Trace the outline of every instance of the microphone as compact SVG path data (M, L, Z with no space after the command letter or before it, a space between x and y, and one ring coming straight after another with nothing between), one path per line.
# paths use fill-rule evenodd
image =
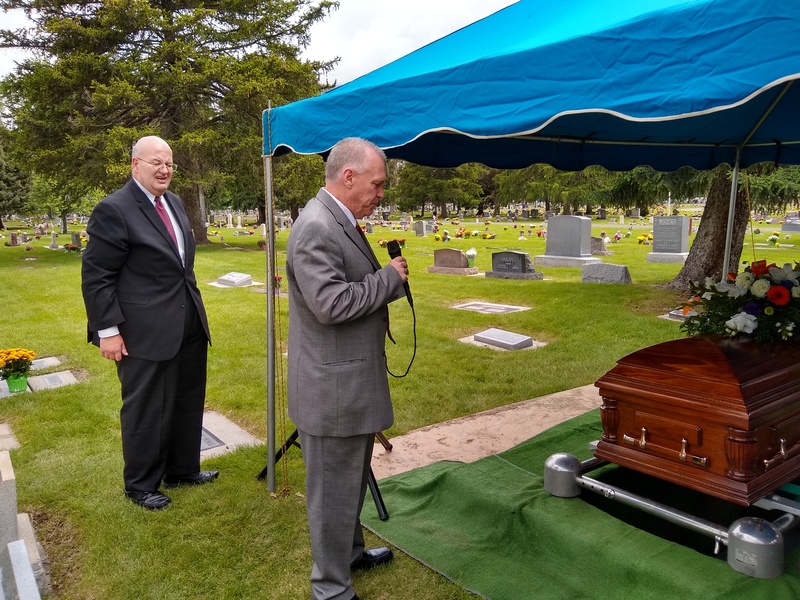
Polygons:
M387 250L389 255L391 259L401 256L401 249L399 244L397 240L392 240L387 243ZM413 307L413 300L408 282L409 281L405 281L403 285L408 302L411 307Z

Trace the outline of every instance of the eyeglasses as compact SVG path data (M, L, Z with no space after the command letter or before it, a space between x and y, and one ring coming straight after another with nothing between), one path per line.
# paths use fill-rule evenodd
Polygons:
M137 157L136 158L140 161L146 162L154 167L156 171L158 171L165 167L169 171L174 172L178 170L178 165L173 163L164 163L156 161L156 162L151 161Z

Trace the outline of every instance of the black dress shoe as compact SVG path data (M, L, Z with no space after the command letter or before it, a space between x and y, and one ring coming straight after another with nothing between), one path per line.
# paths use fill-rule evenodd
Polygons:
M183 485L199 485L208 483L218 478L220 472L216 471L201 471L195 474L179 477L175 479L164 479L163 484L165 488L172 488Z
M380 565L388 563L393 560L393 553L391 549L387 547L381 547L377 548L364 550L360 558L351 564L351 570L368 570Z
M166 508L171 502L170 498L165 495L157 492L132 491L126 490L124 495L135 504L149 510L160 510Z

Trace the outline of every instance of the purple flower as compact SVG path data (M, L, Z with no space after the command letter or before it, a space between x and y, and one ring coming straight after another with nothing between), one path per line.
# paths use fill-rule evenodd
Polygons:
M753 316L758 317L762 315L764 311L762 305L756 302L749 302L742 307L742 312L749 314Z

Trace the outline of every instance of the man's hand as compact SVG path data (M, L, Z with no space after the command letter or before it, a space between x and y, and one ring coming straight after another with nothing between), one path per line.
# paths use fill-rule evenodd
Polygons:
M127 356L128 354L124 341L120 334L104 338L100 338L100 352L103 357L111 360L120 361L123 356Z
M390 263L392 267L394 267L400 275L404 284L408 279L408 268L407 264L406 259L401 256L396 256L398 257L393 258Z

